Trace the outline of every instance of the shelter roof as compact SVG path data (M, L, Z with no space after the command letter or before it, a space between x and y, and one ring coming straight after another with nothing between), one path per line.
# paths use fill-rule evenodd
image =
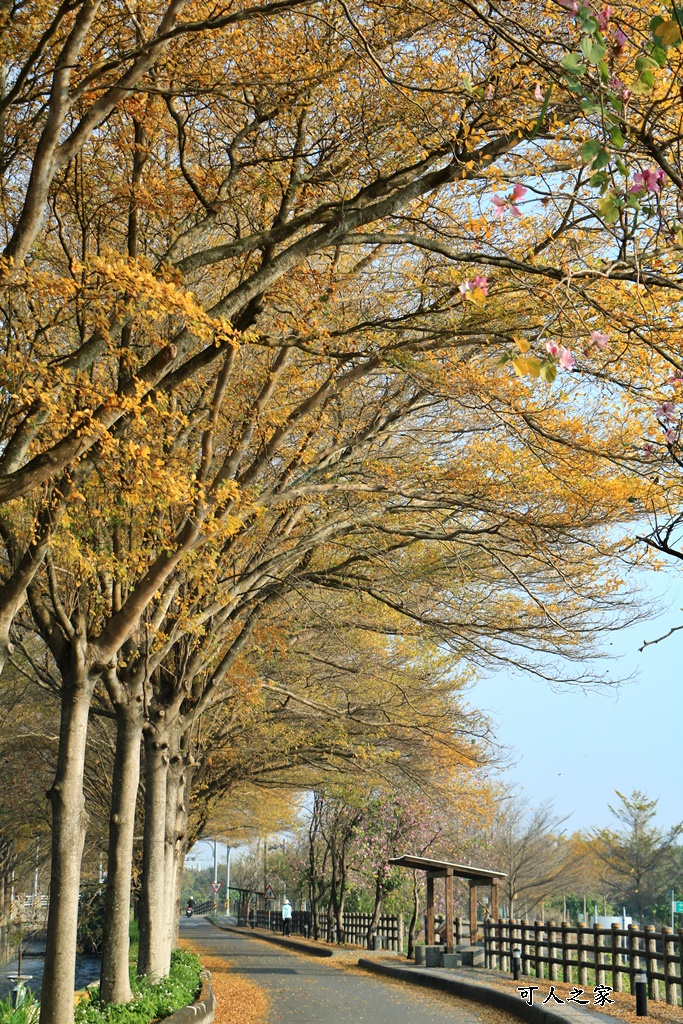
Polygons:
M507 877L506 873L489 869L477 868L470 865L462 865L446 861L410 855L404 855L398 858L393 858L388 862L392 865L423 870L431 874L445 875L448 870L455 876L480 881L485 884L491 884L493 879L499 879Z

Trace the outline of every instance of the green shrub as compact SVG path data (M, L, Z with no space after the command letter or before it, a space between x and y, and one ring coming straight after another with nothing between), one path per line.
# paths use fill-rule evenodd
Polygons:
M11 1004L11 995L4 1000L0 1000L0 1024L32 1024L37 1019L38 1013L38 1005L32 993L27 991L21 1006L15 1009Z
M145 1024L167 1016L196 999L200 986L200 961L197 955L184 950L174 950L171 960L171 970L169 976L156 983L135 979L133 983L134 998L131 1003L115 1006L99 1007L99 988L95 987L90 990L88 998L80 1002L76 1009L75 1024ZM15 1024L24 1024L22 1019ZM1 1017L0 1024L5 1024Z
M171 970L169 976L156 983L133 979L134 1001L124 1005L103 1007L99 1006L99 987L93 987L86 998L77 1005L75 1013L75 1024L146 1024L163 1018L195 1000L200 988L200 961L197 955L184 950L174 950L171 959ZM0 1024L33 1024L37 1019L38 1006L33 996L29 993L21 1007L13 1010L10 998L0 1001Z

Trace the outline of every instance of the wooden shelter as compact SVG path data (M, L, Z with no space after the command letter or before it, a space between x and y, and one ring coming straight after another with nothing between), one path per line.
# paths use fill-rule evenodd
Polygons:
M453 877L459 877L469 880L469 898L470 942L474 943L477 938L477 888L482 885L491 887L491 916L496 921L499 915L498 885L501 879L507 877L506 873L411 855L405 855L388 861L392 865L425 871L427 898L426 945L433 945L435 940L434 878L444 878L445 882L446 952L453 952L454 919L453 914Z

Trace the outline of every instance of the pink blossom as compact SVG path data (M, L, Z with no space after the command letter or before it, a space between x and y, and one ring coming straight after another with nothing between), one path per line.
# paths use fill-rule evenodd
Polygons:
M676 409L675 404L671 401L663 401L656 411L657 417L666 421L673 421L676 417Z
M543 92L539 83L536 83L534 94L534 99L541 101L543 100Z
M556 342L552 341L546 341L546 351L552 356L557 356L560 352L560 346Z
M627 102L631 94L631 92L617 76L613 76L611 79L609 84L612 91L616 96L621 96L625 103Z
M508 210L514 217L519 218L522 216L522 212L516 202L523 198L527 191L525 187L518 183L513 186L512 192L504 199L498 196L494 196L492 200L494 207L493 215L495 220L499 218Z
M643 449L643 453L645 458L650 458L654 453L654 448L653 444L648 442L644 445Z
M675 371L673 375L668 378L666 382L667 384L677 386L683 383L683 373L680 371Z
M634 174L634 184L629 190L630 193L638 193L644 190L649 192L658 193L662 184L666 181L666 174L662 168L649 168L644 171Z
M507 207L507 203L502 199L498 196L493 196L492 202L494 205L493 217L496 219L500 218L504 213Z
M491 84L489 84L486 89L484 94L486 99L494 99L494 86Z
M676 433L675 428L671 427L666 430L665 435L666 441L670 444L675 443L676 439Z
M576 364L576 360L571 351L560 345L559 354L559 363L565 370L572 370Z
M488 294L488 282L487 278L483 276L477 275L472 282L473 286L473 290L479 288L483 293L486 297Z
M598 26L601 32L605 31L613 12L609 5L605 4L605 5L597 16Z
M616 47L621 50L627 45L628 39L624 32L620 29L613 30L613 37Z
M601 349L604 349L608 347L610 342L610 335L601 333L597 331L592 331L590 337L590 346L596 346Z

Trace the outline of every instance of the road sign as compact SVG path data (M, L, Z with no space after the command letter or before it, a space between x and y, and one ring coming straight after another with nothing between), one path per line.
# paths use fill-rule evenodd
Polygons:
M275 900L275 894L272 887L269 883L265 888L264 896L266 900Z
M683 901L673 901L672 909L674 913L679 913L683 914Z
M215 894L219 893L222 886L222 882L220 881L215 881L211 883L211 886Z

